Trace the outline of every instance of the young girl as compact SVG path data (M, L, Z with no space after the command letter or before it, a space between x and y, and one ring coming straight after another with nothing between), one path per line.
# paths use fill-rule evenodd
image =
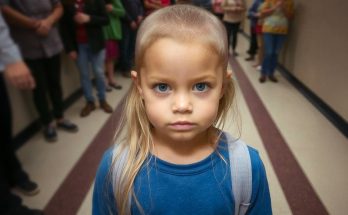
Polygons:
M228 56L226 32L224 27L214 15L202 9L187 5L176 5L158 10L145 19L140 27L136 43L136 71L132 71L133 84L129 92L124 109L124 117L116 135L117 142L114 147L106 152L101 162L96 178L93 197L93 214L217 214L221 215L234 213L235 207L232 191L228 148L226 142L226 135L222 130L228 111L234 99L234 86L231 80L231 74L227 72ZM272 214L269 190L264 168L256 149L249 148L252 167L252 194L248 214Z

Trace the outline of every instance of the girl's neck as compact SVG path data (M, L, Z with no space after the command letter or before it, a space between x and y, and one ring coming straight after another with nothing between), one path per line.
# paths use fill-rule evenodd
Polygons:
M213 132L206 132L197 136L193 139L189 141L182 142L176 141L171 140L161 135L155 134L153 136L154 148L152 152L155 156L161 159L170 163L179 164L189 164L197 162L202 160L211 154L215 149L216 135L212 135Z

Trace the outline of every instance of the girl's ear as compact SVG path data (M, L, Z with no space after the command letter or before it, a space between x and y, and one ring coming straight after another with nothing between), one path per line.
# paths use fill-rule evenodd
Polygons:
M225 79L224 77L223 85L221 89L220 95L220 99L221 99L225 92L226 86L227 84L230 80L232 76L232 71L228 70L227 69L226 75Z
M139 92L139 93L143 99L143 92L140 84L140 80L138 76L138 73L135 71L131 71L131 78L133 82L133 83L137 88Z

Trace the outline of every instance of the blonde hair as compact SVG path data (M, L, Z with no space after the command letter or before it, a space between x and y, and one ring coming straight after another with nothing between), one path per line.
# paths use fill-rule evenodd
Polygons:
M224 77L227 75L228 53L227 38L225 29L222 23L213 15L207 11L194 6L186 5L174 5L156 11L146 18L139 28L136 43L135 61L139 79L141 78L140 70L144 63L144 56L148 48L155 42L163 38L170 38L177 41L188 42L193 41L202 43L214 53L218 56L224 72ZM114 149L112 166L110 171L113 178L113 188L118 214L131 214L130 201L129 196L137 204L138 208L143 211L134 193L133 187L135 179L139 171L149 157L153 145L151 135L151 125L146 115L144 104L138 90L133 83L127 96L120 125L116 132L115 137L116 143ZM212 127L223 127L224 121L232 104L234 99L235 89L231 79L225 78L224 83L224 94L220 100L217 117ZM125 159L121 166L117 165L117 159Z

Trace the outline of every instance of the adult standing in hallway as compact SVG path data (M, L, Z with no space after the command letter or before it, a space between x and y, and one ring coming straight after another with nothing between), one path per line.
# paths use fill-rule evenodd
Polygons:
M123 76L130 77L130 72L132 68L134 63L135 45L137 30L139 26L144 18L144 10L143 3L139 0L121 0L127 14L121 19L123 36L120 45L121 54L118 66Z
M33 89L35 86L35 82L29 70L21 58L19 50L10 37L7 26L3 19L1 12L0 13L0 103L1 101L0 110L0 186L0 214L25 214L38 215L43 213L38 210L30 209L23 205L19 197L11 193L11 186L17 186L23 191L33 195L39 192L38 186L30 180L28 174L23 170L19 161L15 154L15 152L12 141L12 113L2 72L4 71L6 77L12 85L20 89Z
M261 6L260 12L263 19L263 24L262 28L264 43L264 57L262 65L261 74L259 79L260 83L265 83L267 76L273 83L279 81L274 77L274 73L277 66L278 56L282 46L286 38L288 31L289 25L289 21L293 16L293 0L266 0Z
M125 11L123 6L120 0L106 0L106 4L105 7L108 14L109 20L109 25L105 26L103 29L105 41L106 56L105 57L106 85L106 91L111 91L111 87L117 90L122 89L122 86L115 81L114 74L114 67L115 63L119 60L120 51L119 47L119 43L122 38L122 34L121 23L120 19L125 15Z
M238 56L238 52L237 54L236 49L238 38L238 33L240 26L241 23L245 17L246 5L246 4L245 0L223 0L222 4L221 5L224 12L223 20L226 28L228 39L228 44L229 48L232 44L232 55L234 56Z
M250 21L250 35L249 48L247 52L249 55L249 57L244 60L249 61L255 60L254 59L256 54L259 47L258 48L257 33L257 26L259 19L259 14L258 10L263 1L264 0L254 0L251 6L248 11L248 15L247 16Z
M36 87L33 91L33 98L35 106L40 116L41 121L44 126L44 136L47 141L52 142L57 141L57 136L56 127L69 132L77 132L78 128L75 124L64 118L63 111L63 98L60 73L61 68L60 55L63 47L56 24L63 12L61 4L58 0L15 0L9 1L5 0L1 0L2 10L9 23L11 34L14 40L18 45L24 58L26 63L29 67L36 82ZM49 102L46 95L48 94L53 107L53 116L50 110ZM55 118L56 124L52 119Z
M113 109L106 101L106 87L104 71L105 53L105 42L103 32L103 27L107 25L109 22L108 16L105 7L105 2L102 0L63 0L64 10L64 14L61 23L61 32L66 52L68 53L70 58L77 62L77 64L80 74L80 78L81 84L86 101L86 105L82 109L80 113L81 118L89 115L92 111L96 109L95 100L93 93L93 86L90 77L90 66L91 66L96 81L97 95L99 102L99 106L107 113L112 113Z

